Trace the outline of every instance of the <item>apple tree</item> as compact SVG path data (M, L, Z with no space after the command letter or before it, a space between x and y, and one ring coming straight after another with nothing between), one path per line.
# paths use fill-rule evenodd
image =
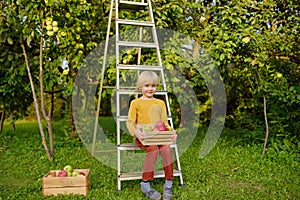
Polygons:
M104 8L104 1L102 4L95 1L67 1L46 0L36 1L18 0L16 1L1 1L1 36L1 46L6 48L5 53L0 57L4 59L6 68L3 73L8 74L10 68L15 73L26 73L28 77L27 81L23 81L23 85L27 85L26 89L30 88L35 107L43 144L49 159L54 152L53 144L52 121L52 115L55 97L54 96L65 99L67 106L71 106L71 94L73 87L73 82L77 72L86 54L95 47L102 37L101 33L104 26L102 22L104 16L103 12L107 12ZM42 123L42 119L46 120L50 146L50 150L48 150L46 135L43 129ZM52 99L50 105L45 104L47 98ZM10 62L5 62L8 58L17 64L12 65ZM70 121L72 122L72 113L69 112ZM4 89L7 91L13 91L8 88ZM15 81L15 76L10 78ZM71 111L71 107L68 107L68 111ZM14 58L9 57L10 53Z

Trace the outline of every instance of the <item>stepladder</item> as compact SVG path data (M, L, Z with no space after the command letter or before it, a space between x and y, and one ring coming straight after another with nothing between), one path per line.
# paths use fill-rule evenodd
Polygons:
M141 93L136 87L136 80L139 74L143 71L154 71L160 78L160 85L154 96L164 101L166 106L168 123L174 129L173 119L171 115L171 109L162 61L152 8L151 0L130 1L116 0L111 0L109 19L106 37L102 70L99 89L99 96L97 110L98 117L101 101L101 94L106 87L104 82L105 78L105 67L108 61L107 53L111 47L108 42L110 36L114 31L115 37L115 44L111 46L115 49L115 84L112 101L114 101L113 107L116 124L117 182L117 188L120 192L122 181L142 179L142 168L144 155L136 145L126 129L126 122L128 118L128 110L132 99L140 97ZM174 160L176 160L173 175L179 178L180 185L183 186L183 179L179 156L178 148L176 142L169 145L173 151ZM154 174L154 178L161 178L165 177L164 171L157 165ZM96 138L94 134L93 142L92 155L96 150L95 144ZM111 26L115 22L115 29Z

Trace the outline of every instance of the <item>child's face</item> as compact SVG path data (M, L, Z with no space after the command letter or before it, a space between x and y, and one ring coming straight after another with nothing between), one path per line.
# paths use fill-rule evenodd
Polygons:
M157 84L153 83L148 83L144 84L141 88L142 93L144 97L148 98L152 98L155 93L156 93L157 89Z

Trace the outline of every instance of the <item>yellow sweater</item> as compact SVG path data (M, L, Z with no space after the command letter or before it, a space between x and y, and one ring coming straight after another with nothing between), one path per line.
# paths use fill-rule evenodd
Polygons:
M126 123L128 129L131 135L134 136L135 132L136 129L138 124L156 124L157 121L162 121L166 124L168 124L166 107L165 102L159 99L144 100L139 98L131 101L131 102L128 114L128 119Z

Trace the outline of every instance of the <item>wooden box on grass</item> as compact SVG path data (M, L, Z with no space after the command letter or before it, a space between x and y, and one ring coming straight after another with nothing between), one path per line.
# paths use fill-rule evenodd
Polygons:
M42 182L42 192L44 196L52 195L65 194L77 194L84 195L86 196L90 187L90 180L91 176L90 173L90 169L74 169L74 171L82 172L86 175L82 176L70 177L58 177L57 175L60 170L52 170L50 171L43 177Z
M172 144L176 141L172 138L175 134L176 136L176 131L153 131L155 132L148 131L150 132L145 131L145 138L142 140L141 141L143 145L161 145Z

